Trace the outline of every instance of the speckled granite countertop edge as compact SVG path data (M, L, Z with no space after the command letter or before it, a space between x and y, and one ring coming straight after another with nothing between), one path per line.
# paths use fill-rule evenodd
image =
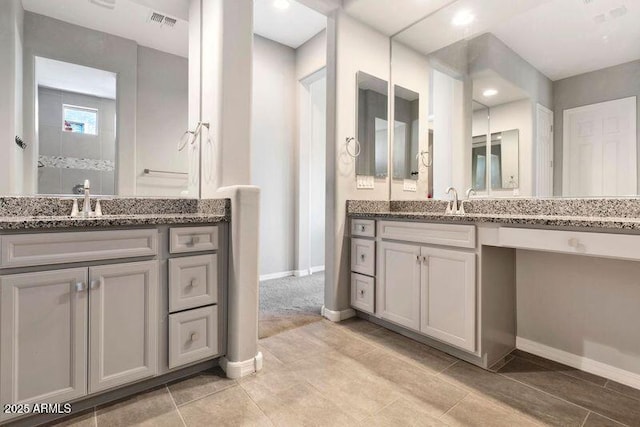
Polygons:
M79 217L74 218L70 217L53 216L15 217L17 216L0 217L0 231L22 230L77 229L135 226L177 225L194 224L216 224L230 221L230 215L223 215L196 213L181 214L177 213L167 214L117 215L107 215L99 217L91 217L87 218Z

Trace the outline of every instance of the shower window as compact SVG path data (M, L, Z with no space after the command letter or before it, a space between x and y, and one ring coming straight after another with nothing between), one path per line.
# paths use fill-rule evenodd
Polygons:
M63 131L88 135L98 135L98 110L84 107L68 105L64 104L63 107Z

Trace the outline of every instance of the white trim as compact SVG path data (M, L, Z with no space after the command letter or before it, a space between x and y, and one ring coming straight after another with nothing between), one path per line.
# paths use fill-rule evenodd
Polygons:
M354 309L350 308L345 310L339 311L334 311L328 309L323 305L321 309L321 315L329 320L333 322L339 322L350 318L355 317L356 313Z
M640 389L640 374L624 370L605 363L570 353L554 348L520 337L516 337L516 348L538 356L564 364L620 383L636 389Z
M229 362L226 357L220 358L220 366L225 372L230 379L238 379L262 370L263 364L263 356L261 352L258 352L254 358L245 361L237 362Z
M310 269L297 270L292 273L296 277L303 277L311 275L320 272L324 272L325 268L324 265L322 266L317 266L308 268Z
M285 272L272 273L270 274L260 275L259 280L261 281L277 279L287 277L294 276L295 272L293 271L283 271Z
M554 176L555 164L554 151L555 137L553 129L555 125L554 120L554 112L550 109L539 103L536 103L536 148L537 146L536 155L536 195L540 197L541 187L541 178L543 173L548 173L548 169L551 169L550 191L549 195L545 194L541 197L552 197L554 189ZM551 115L551 125L550 156L550 161L553 163L551 167L547 168L547 165L541 164L541 154L542 146L540 142L539 125L541 113L545 113Z
M311 274L314 274L319 272L323 272L325 271L325 267L323 264L322 266L318 266L312 267L310 269Z

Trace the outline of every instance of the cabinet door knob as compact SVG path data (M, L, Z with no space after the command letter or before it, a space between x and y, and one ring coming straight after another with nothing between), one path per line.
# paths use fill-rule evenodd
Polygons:
M421 261L421 257L420 255L416 255L416 261L419 262Z
M430 259L426 256L423 256L422 259L423 264L428 264L428 259Z
M365 254L361 254L361 260L364 261L366 257L366 255Z
M76 292L82 292L86 291L86 284L83 282L78 282L75 284L75 288Z
M90 289L96 289L100 286L101 282L100 280L92 280L90 283Z
M195 342L197 339L198 341L199 336L197 332L192 332L190 336L190 341Z
M365 290L363 289L360 290L360 295L363 296L364 296L365 292Z

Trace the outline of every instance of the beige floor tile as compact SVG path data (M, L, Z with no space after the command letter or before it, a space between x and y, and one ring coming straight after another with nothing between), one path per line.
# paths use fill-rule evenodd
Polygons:
M270 374L270 375L242 385L250 396L276 426L347 426L356 424L355 420L333 403L323 397L320 393L307 383L290 377L288 381L283 374Z
M557 362L553 361L519 350L516 350L510 354L537 364L550 370L568 375L602 386L604 386L608 379L583 371L579 370Z
M261 315L259 323L259 338L266 338L294 329L301 327L308 324L317 322L323 319L321 316L312 314L302 313L288 316L286 315Z
M338 328L346 330L362 337L366 337L373 332L377 330L382 329L381 326L375 324L357 317L354 317L335 324Z
M320 322L313 323L300 328L299 331L306 336L319 341L332 348L331 349L350 357L356 357L375 349L376 347L336 327L329 321L325 320Z
M352 417L359 421L377 412L402 396L401 391L388 381L377 376L372 372L352 359L337 352L330 352L315 356L291 365L291 369L313 386L327 399L331 401Z
M83 413L71 416L56 422L47 424L47 426L64 427L95 427L96 423L95 414L94 408Z
M97 408L97 427L103 427L130 426L155 426L162 427L183 426L182 421L177 411L166 386L151 391L134 396L130 398Z
M387 406L377 413L367 418L360 423L361 426L374 427L395 427L399 426L416 427L428 427L447 426L443 422L435 418L423 411L420 405L405 399L400 399Z
M499 371L504 375L559 397L624 424L640 426L640 405L637 400L586 381L550 370L521 358L516 357Z
M610 380L606 384L606 388L616 391L627 396L635 399L640 401L640 389L633 388Z
M510 379L504 376L487 371L464 362L458 362L438 376L444 380L452 383L461 387L465 387L479 395L505 405L525 415L530 419L549 425L562 426L580 426L587 415L587 410Z
M471 393L448 412L440 418L446 425L460 427L483 427L487 426L496 427L530 427L543 425L543 424L503 405L499 405L487 399L481 397L476 394Z
M445 413L465 397L470 392L450 384L428 373L403 359L396 357L386 350L377 349L358 358L358 363L370 371L373 376L385 379L392 384L408 398L420 405L423 411L437 417Z
M167 386L177 406L182 405L190 401L201 398L229 387L237 383L234 380L228 379L220 367L215 368L201 373L195 376L186 379L171 383Z
M247 395L240 386L234 386L224 390L180 407L180 412L185 422L188 427L197 426L209 427L212 426L220 427L233 426L269 426L273 425L268 418Z
M317 340L313 340L296 330L292 330L261 340L260 344L282 362L286 364L292 363L319 353L331 350L329 346Z
M583 426L584 427L623 427L624 425L597 414L590 412Z

